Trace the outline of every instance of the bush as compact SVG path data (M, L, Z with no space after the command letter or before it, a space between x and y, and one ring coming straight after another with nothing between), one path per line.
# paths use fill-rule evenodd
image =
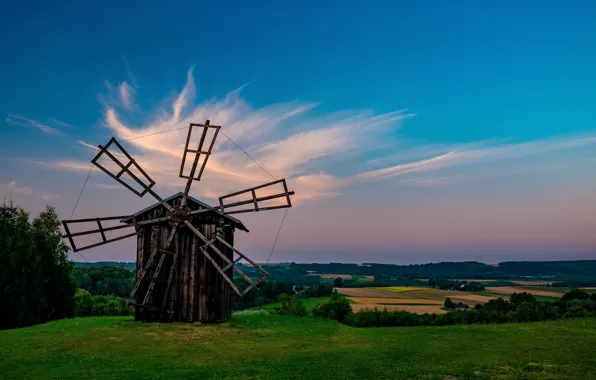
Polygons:
M77 289L75 296L75 316L92 316L93 302L92 296L90 292L84 289Z
M299 299L294 295L282 294L279 296L279 300L281 303L281 307L278 312L280 315L293 316L306 316L308 313L306 309Z
M114 296L92 296L86 289L78 289L75 295L75 312L77 317L102 316L123 316L134 315L134 307L130 306L126 306L126 299Z
M588 313L586 309L581 306L580 304L575 303L570 305L567 309L567 310L563 316L564 319L578 318L587 317Z
M341 322L346 318L346 316L352 312L352 309L348 300L344 295L340 294L335 290L331 295L330 300L326 303L318 305L313 308L313 316L324 317L335 320Z

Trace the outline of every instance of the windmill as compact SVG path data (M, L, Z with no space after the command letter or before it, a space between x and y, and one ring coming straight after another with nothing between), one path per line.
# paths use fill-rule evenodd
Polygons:
M233 214L288 208L292 206L290 197L295 192L289 191L285 178L218 197L219 205L211 206L188 195L193 181L200 181L221 127L212 125L208 119L204 124L190 123L178 176L187 180L184 191L163 199L152 188L156 184L113 136L105 146L99 145L99 152L90 162L140 198L149 193L158 201L153 205L132 215L63 220L63 227L73 251L77 252L131 237L137 236L137 280L127 302L136 307L135 319L145 321L221 322L231 318L232 291L241 296L258 286L270 273L233 246L233 234L235 229L248 230ZM101 242L82 245L75 244L75 239L87 235L99 235ZM190 147L193 131L199 130L200 138L196 150ZM247 285L242 291L233 280L234 271L244 280ZM136 231L115 237L107 236L115 231L132 227ZM244 259L247 264L242 268L251 268L252 277L236 265ZM89 225L94 225L72 233L74 226ZM106 226L118 220L120 225ZM244 197L249 199L235 200Z

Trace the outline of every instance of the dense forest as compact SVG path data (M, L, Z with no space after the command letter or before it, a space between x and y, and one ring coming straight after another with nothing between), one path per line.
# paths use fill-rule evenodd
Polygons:
M366 263L362 264L330 263L323 264L315 263L290 263L272 264L266 268L271 274L269 280L304 286L317 285L321 283L320 277L315 274L345 274L355 276L374 276L377 283L394 286L415 285L421 285L416 279L453 279L457 278L472 279L488 279L521 280L529 278L549 280L555 282L563 282L570 287L596 286L596 260L581 260L577 261L536 261L504 262L493 265L486 264L479 262L445 262L424 264L404 265ZM135 262L111 262L83 263L77 262L76 266L82 268L109 266L123 268L134 271L135 267ZM257 276L258 274L252 266L243 265L239 262L239 266L246 274ZM367 286L360 284L350 284L349 280L344 286ZM371 287L379 284L371 284Z
M476 262L445 262L424 264L404 265L366 263L360 264L331 263L325 264L302 264L292 263L287 265L284 270L293 273L327 273L357 275L368 275L378 277L418 279L441 278L488 279L524 279L528 277L558 281L581 282L583 286L596 285L596 260L580 260L578 261L512 262L504 262L493 265Z

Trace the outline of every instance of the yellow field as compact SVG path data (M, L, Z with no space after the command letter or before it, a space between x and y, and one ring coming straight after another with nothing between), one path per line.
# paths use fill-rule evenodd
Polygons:
M381 310L386 309L389 311L396 311L403 310L414 313L421 314L429 313L442 314L447 312L441 309L442 305L390 305L368 304L352 304L352 309L355 313L364 309L377 309Z

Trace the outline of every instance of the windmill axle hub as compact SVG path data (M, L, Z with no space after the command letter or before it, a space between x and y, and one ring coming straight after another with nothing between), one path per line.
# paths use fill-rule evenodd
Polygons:
M170 222L173 223L178 223L182 225L183 225L185 221L189 219L190 215L189 214L190 210L191 212L190 208L186 207L183 208L179 206L174 209L174 211L169 216L171 217Z

